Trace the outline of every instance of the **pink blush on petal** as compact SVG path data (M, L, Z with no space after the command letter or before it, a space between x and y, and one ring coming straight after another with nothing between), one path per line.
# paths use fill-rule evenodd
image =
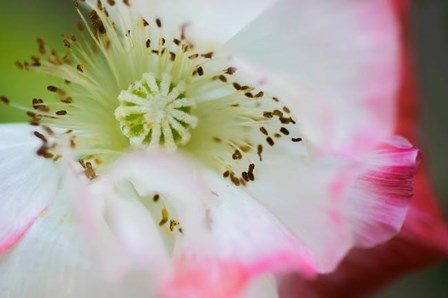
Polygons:
M38 215L34 217L29 221L27 222L23 228L17 231L4 240L0 243L0 255L2 254L12 247L22 239L22 238L33 225L41 215L46 209L45 207Z

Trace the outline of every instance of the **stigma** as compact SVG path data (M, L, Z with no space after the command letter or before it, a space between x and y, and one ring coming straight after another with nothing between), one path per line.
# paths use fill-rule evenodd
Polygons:
M161 146L172 150L177 148L177 145L185 145L191 138L190 128L196 127L198 119L189 113L195 104L195 100L185 96L186 84L184 81L174 82L170 74L165 73L158 77L153 73L144 73L141 80L131 83L128 89L120 92L118 99L120 103L119 107L114 112L115 117L120 123L120 127L123 134L128 137L131 145L135 147L156 147Z

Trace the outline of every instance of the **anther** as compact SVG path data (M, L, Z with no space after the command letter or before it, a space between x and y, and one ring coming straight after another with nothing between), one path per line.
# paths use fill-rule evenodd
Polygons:
M239 150L235 150L235 151L232 155L233 160L240 160L242 157L242 155L240 151Z
M259 160L262 161L263 146L260 144L257 146L257 155L259 156Z
M10 101L7 97L3 96L0 96L0 102L4 103L5 104L9 104L10 102Z
M233 67L228 67L225 72L230 75L233 75L237 70L237 68Z
M291 138L292 142L301 142L302 140L302 138L292 138L292 140Z
M41 140L43 141L41 142L47 143L48 141L45 136L41 133L37 131L35 131L33 132L34 136L35 136Z
M274 142L272 138L271 137L267 137L266 140L266 141L270 146L274 146Z
M268 131L265 129L267 128L261 127L259 129L264 135L268 136Z
M285 135L289 135L290 134L288 129L284 127L281 127L280 130L280 132L284 134Z
M156 21L156 23L157 27L161 28L162 26L162 24L161 19L157 18Z
M168 222L168 212L166 208L163 208L162 211L162 218L160 222L159 221L159 226L162 226Z
M152 199L153 199L154 202L158 202L160 197L160 195L159 194L155 194Z

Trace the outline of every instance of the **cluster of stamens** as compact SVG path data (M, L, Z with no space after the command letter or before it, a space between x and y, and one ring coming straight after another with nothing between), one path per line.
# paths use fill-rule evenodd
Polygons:
M75 4L84 22L77 25L79 31L90 34L92 45L84 44L73 35L64 36L63 41L69 52L60 55L54 50L49 51L42 39L37 39L40 56L32 56L30 62L15 62L20 69L35 70L62 78L67 87L48 86L47 90L60 98L56 101L45 102L39 98L32 99L32 109L25 109L31 124L43 128L34 135L43 142L36 154L57 161L61 156L58 146L74 150L86 177L92 180L98 177L93 165L99 166L109 156L126 149L130 146L139 148L162 147L169 149L183 148L215 169L237 186L243 186L255 180L255 170L271 147L281 145L284 140L295 143L301 141L288 107L282 105L278 99L253 86L241 82L235 67L221 65L229 57L215 57L215 52L200 52L186 37L186 25L180 25L179 37L164 34L161 19L147 20L141 19L130 29L125 30L110 20L106 7L99 0L89 15L90 27L80 11L76 0ZM54 125L65 132L56 134L50 127ZM165 225L169 220L163 211L161 225ZM129 56L142 61L121 62ZM8 98L1 96L0 103L11 104ZM116 1L107 1L111 7Z

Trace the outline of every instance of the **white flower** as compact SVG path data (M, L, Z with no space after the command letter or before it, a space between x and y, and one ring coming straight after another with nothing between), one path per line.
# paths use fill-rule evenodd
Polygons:
M33 99L33 110L27 110L33 127L22 125L0 125L0 254L0 293L16 297L192 297L276 296L271 274L297 272L309 278L332 270L353 246L370 247L390 238L400 229L411 192L418 152L406 141L392 136L398 62L395 21L386 0L285 0L247 1L163 0L110 2L87 3L91 27L79 23L81 35L63 37L70 54L65 55L50 51L39 41L40 57L19 66L65 79L65 86L48 86L55 95L51 100ZM15 105L3 96L3 103Z

